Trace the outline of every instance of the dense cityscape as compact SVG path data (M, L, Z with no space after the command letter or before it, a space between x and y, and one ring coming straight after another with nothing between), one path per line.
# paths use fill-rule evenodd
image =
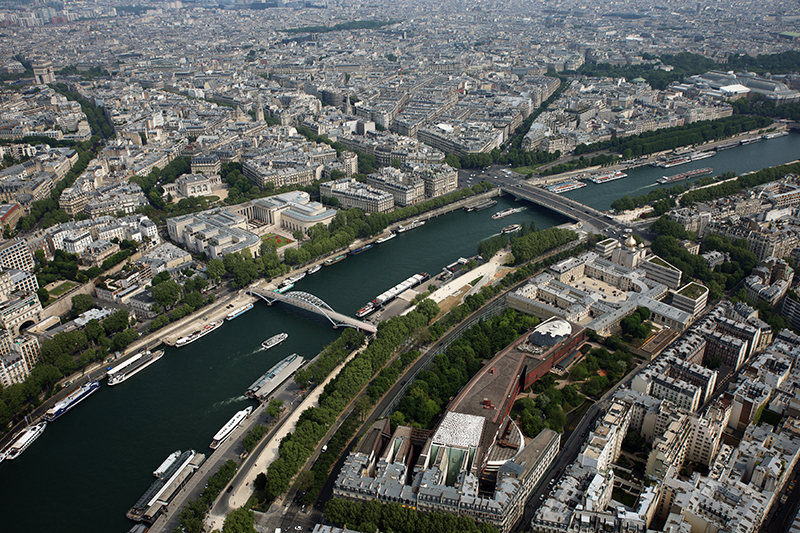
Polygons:
M528 2L182 1L77 1L17 0L0 5L0 489L4 531L287 533L459 532L504 533L799 533L800 525L800 298L795 277L800 245L800 7L783 2Z

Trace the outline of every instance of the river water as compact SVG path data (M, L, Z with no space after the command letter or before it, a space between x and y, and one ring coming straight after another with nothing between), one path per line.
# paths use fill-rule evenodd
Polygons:
M93 533L126 532L132 525L124 515L154 480L152 472L172 451L193 449L206 453L212 437L232 415L250 402L242 394L257 378L286 355L295 352L310 359L339 334L324 318L299 313L280 305L269 307L259 300L253 309L184 349L167 348L163 358L129 380L113 387L106 386L56 421L17 460L0 463L0 530L8 533L50 531ZM495 211L518 205L509 197L501 197L496 207L478 212L458 210L428 221L425 225L324 269L298 282L294 289L314 294L342 313L350 314L381 293L414 274L423 271L433 276L458 258L475 255L478 241L499 233L504 225L534 221L542 229L565 222L560 216L529 205L528 209L497 221L490 218ZM279 332L288 332L288 340L267 352L260 351L260 342Z
M212 436L237 411L249 403L242 392L265 371L293 351L309 358L338 336L325 319L257 302L254 309L184 349L167 348L163 359L119 386L103 388L49 426L45 432L18 460L0 463L0 514L4 533L55 531L90 533L126 532L132 525L124 515L153 481L152 472L172 451L194 449L206 453ZM371 299L414 274L427 271L432 277L458 258L474 255L478 241L499 233L504 225L534 221L542 229L565 222L560 216L529 204L526 210L496 221L490 218L495 211L518 205L510 197L501 197L494 208L478 212L453 211L359 255L344 260L298 282L294 289L314 294L342 313L351 314ZM630 170L628 178L572 191L566 195L604 211L618 196L645 194L659 177L709 165L718 173L729 171L741 173L797 159L800 152L800 134L795 134L724 151L715 157L667 170L647 167ZM260 351L260 342L279 332L288 332L288 340L267 352Z
M793 161L800 158L800 132L793 132L787 136L762 141L721 151L714 157L666 169L645 166L627 170L628 177L602 184L596 184L587 181L587 186L563 194L568 197L600 210L608 210L614 200L625 195L634 196L646 194L656 187L673 187L677 183L658 185L656 181L665 176L669 176L700 168L713 167L713 176L728 172L733 172L740 175L752 171ZM699 177L689 181L697 181ZM678 183L685 184L686 180Z

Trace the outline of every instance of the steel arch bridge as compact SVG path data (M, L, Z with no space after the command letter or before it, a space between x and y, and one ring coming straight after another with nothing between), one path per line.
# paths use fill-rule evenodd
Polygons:
M320 298L312 294L301 291L296 291L288 292L283 294L272 291L261 289L251 289L251 294L255 294L265 300L270 305L276 301L286 303L307 311L324 316L335 327L349 327L363 330L373 334L377 332L377 328L373 325L342 314L337 312L329 305Z

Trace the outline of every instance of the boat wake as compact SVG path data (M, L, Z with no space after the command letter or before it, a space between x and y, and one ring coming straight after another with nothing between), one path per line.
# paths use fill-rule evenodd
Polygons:
M227 399L216 402L211 406L211 410L212 410L232 404L247 400L247 397L243 395L238 395L240 396L235 396Z

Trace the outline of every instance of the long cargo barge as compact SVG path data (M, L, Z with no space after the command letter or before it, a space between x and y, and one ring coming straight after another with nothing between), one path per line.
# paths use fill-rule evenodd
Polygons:
M46 421L51 422L67 412L79 403L101 388L98 381L90 381L79 388L57 403L45 413L44 418Z
M374 246L371 244L366 244L366 245L350 251L348 255L354 256L364 252L372 248Z
M617 170L617 171L596 175L591 175L588 179L594 183L598 184L602 184L607 182L616 180L624 178L628 176L627 174L621 171Z
M466 211L479 211L490 208L497 204L496 200L489 199L484 201L469 205L462 208Z
M126 517L133 521L151 524L158 518L187 481L205 460L205 455L191 450L187 450L171 463L127 513Z
M163 356L165 350L160 350L153 352L146 350L147 351L141 352L122 364L109 370L107 374L108 379L107 382L109 386L116 385L123 382L129 378L143 370L155 362Z
M671 176L668 177L666 176L656 181L659 184L666 184L675 182L687 179L712 173L714 169L710 167L701 168L689 171Z
M576 180L569 180L569 181L551 185L544 186L546 187L544 188L554 193L559 194L567 192L581 188L587 186L587 184Z
M248 388L244 395L263 401L267 399L274 391L279 386L304 364L305 360L296 353L287 357L271 368Z
M733 141L721 144L716 146L715 149L717 152L720 151L725 150L736 147L740 145L740 140L735 140L737 141Z

